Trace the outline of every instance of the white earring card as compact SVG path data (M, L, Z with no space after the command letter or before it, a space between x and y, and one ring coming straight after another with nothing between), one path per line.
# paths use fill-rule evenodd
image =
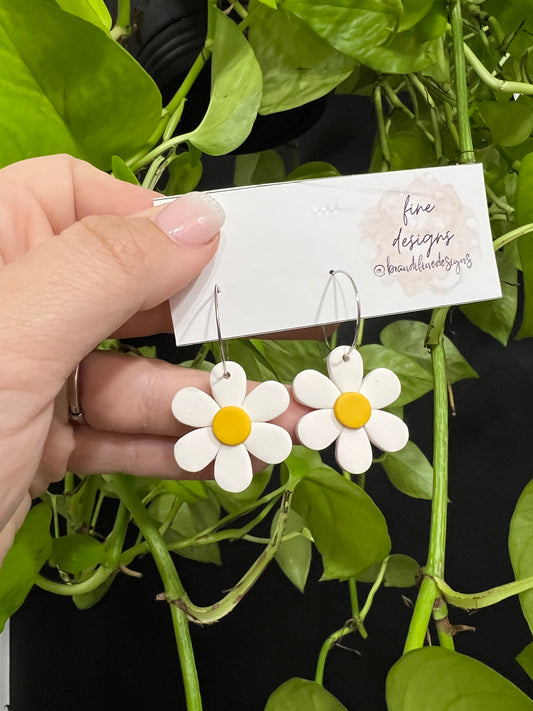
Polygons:
M348 271L358 287L363 318L394 314L499 298L501 293L488 216L482 166L473 164L298 181L209 191L226 212L226 221L222 229L220 247L214 259L191 285L170 300L177 345L184 345L217 340L213 291L218 283L222 338L250 336L356 319L357 308L352 285L342 273L332 277L330 270ZM157 204L176 198L162 198Z

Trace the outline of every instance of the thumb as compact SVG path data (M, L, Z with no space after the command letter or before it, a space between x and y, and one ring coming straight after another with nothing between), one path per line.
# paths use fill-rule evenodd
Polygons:
M17 355L18 371L26 357L29 366L39 353L59 366L59 375L66 376L81 359L100 342L138 312L155 307L186 286L214 256L218 245L218 232L224 220L223 210L211 196L192 192L160 208L154 208L138 215L127 217L111 215L86 217L67 228L59 235L43 242L0 270L0 332L9 334Z

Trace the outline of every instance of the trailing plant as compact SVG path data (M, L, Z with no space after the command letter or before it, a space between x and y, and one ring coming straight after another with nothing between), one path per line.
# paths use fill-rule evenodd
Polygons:
M49 153L69 152L122 179L172 194L193 190L201 180L203 155L222 156L237 150L253 129L257 116L284 112L334 92L364 95L374 104L377 130L370 171L382 171L476 162L483 163L488 208L503 291L502 299L459 307L471 323L504 344L517 332L518 281L523 285L524 303L517 338L533 336L533 63L530 50L533 7L518 0L335 0L318 4L310 0L206 1L207 27L203 47L165 107L156 84L122 45L135 29L127 0L119 0L115 23L102 0L3 0L0 9L0 164ZM117 472L84 478L68 472L62 492L50 491L32 508L0 572L0 616L2 623L21 605L33 585L71 599L80 610L95 605L138 557L150 552L159 571L175 634L189 711L202 709L201 695L188 624L211 624L234 610L274 559L300 591L305 587L313 547L323 559L323 580L339 580L350 602L352 616L323 642L314 679L289 678L266 702L266 711L309 709L339 711L345 707L323 687L328 651L346 635L367 636L366 621L374 612L375 596L380 586L419 587L403 654L388 674L386 697L389 711L484 709L497 705L509 711L533 708L533 700L489 667L456 651L452 608L478 609L518 594L526 620L533 631L533 483L528 485L518 502L509 530L509 550L517 580L473 595L452 590L445 578L450 387L457 381L477 375L445 334L448 308L434 311L428 324L399 317L383 329L378 343L360 345L367 369L390 366L402 381L401 409L433 390L434 408L434 450L431 464L413 440L399 453L380 455L374 462L405 495L429 500L432 509L427 561L417 562L406 553L393 553L385 519L364 487L364 479L333 470L315 453L297 446L279 471L264 470L244 493L231 496L211 482L134 479ZM318 342L239 339L230 343L230 353L255 381L275 378L286 384L305 367L324 371L327 346ZM192 601L179 580L180 555L204 563L221 563L220 548L227 540L251 540L261 548L255 561L223 598L201 608ZM296 166L289 172L277 150L236 156L235 185L337 175L335 167L322 161ZM189 93L203 71L211 74L210 102L203 118L192 129L181 130ZM208 369L217 355L217 344L204 344L188 367ZM113 501L116 518L107 530L100 514ZM521 652L519 663L531 674L533 645ZM257 536L256 527L269 519L271 536ZM124 349L119 342L105 342L101 348ZM133 529L138 533L133 545L126 534ZM437 646L426 645L428 634Z

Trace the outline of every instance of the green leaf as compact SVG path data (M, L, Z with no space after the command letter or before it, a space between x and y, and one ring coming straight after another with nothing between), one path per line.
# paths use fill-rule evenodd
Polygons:
M111 164L112 168L112 174L118 179L136 185L140 185L139 181L131 169L127 165L123 160L123 159L116 155L113 155Z
M208 497L208 491L205 482L201 481L191 480L190 481L164 480L163 484L166 490L176 498L184 502L193 503L200 501Z
M516 658L516 660L533 681L533 642L531 642L522 650Z
M324 466L319 452L308 449L300 445L295 445L292 449L291 453L281 465L281 479L284 484L290 476L294 486L300 479L306 477L312 471Z
M419 711L424 708L433 711L485 711L498 708L507 711L532 711L533 701L509 681L487 666L476 660L456 652L439 647L426 647L407 653L392 667L387 678L386 696L388 711Z
M284 383L292 383L297 373L307 368L315 369L325 374L327 373L326 360L329 350L326 342L314 340L253 340L252 342L263 356L279 380Z
M326 3L318 3L313 0L285 0L282 8L292 13L308 24L316 33L343 54L358 59L365 54L369 47L382 45L390 39L397 26L403 8L400 0L330 0Z
M403 0L403 11L397 31L401 32L410 29L420 22L427 14L431 9L434 4L434 0Z
M427 324L411 320L405 320L401 319L390 324L383 329L380 334L380 339L384 346L390 347L415 359L430 373L432 372L431 359L430 353L424 345L427 329ZM450 385L462 379L477 378L477 374L463 357L448 337L444 337L444 345L447 377Z
M504 253L497 251L496 256L501 282L502 298L493 300L463 305L459 308L471 322L483 331L491 335L503 345L507 344L516 317L518 296L517 277L517 270Z
M35 156L65 152L87 160L103 170L110 170L112 155L131 155L142 147L155 128L161 115L161 97L155 83L133 58L109 36L96 26L62 10L54 3L43 0L4 0L0 6L0 165Z
M503 103L498 103L494 101L480 102L479 107L479 112L491 132L494 143L504 147L511 147L519 145L528 139L533 129L533 99L524 96L517 100L513 100Z
M284 683L273 692L269 698L265 707L264 711L347 711L346 707L331 694L322 686L316 682L300 678L295 677Z
M312 552L312 545L310 540L302 534L286 541L282 541L275 554L275 558L281 569L290 581L303 593L310 568ZM284 531L284 535L303 530L305 523L302 517L292 509L290 509ZM273 520L271 528L271 536L274 531L279 517L279 512L277 512Z
M175 195L184 194L193 190L196 188L203 174L203 166L200 160L197 160L195 155L189 151L185 151L177 156L168 166L169 178L165 188L165 194L170 195Z
M269 466L263 471L254 475L252 482L243 492L237 493L231 493L224 490L217 485L216 482L206 482L207 487L219 502L224 509L230 514L237 514L246 509L262 495L271 478L273 467Z
M277 0L260 0L258 1L269 7L275 10L277 7Z
M393 554L388 557L384 577L384 583L386 587L390 587L405 588L414 586L418 584L418 578L422 569L419 563L409 556L402 554ZM359 582L372 583L376 580L380 572L382 566L382 562L378 562L356 577Z
M312 535L324 565L322 580L343 579L354 577L375 563L383 560L390 553L390 541L384 517L372 500L361 487L343 477L329 467L323 466L310 472L298 482L292 500L292 506L303 518Z
M513 58L520 60L523 53L528 51L531 46L531 36L533 33L533 7L530 1L518 0L486 0L483 4L483 10L490 16L492 15L496 17L508 39L513 39L506 47Z
M261 152L248 154L243 154L236 156L234 178L234 185L239 186L277 182L283 182L286 178L284 161L274 149Z
M112 23L111 15L103 0L54 0L63 10L79 17L93 24L107 32L111 29Z
M533 335L533 231L518 239L518 248L523 271L524 305L523 321L517 337L522 338ZM533 223L533 152L526 155L522 160L520 166L516 196L515 213L518 226L522 226Z
M51 564L57 566L60 570L75 574L81 573L82 571L104 562L106 558L106 552L103 544L88 534L77 533L54 538L50 560Z
M509 538L509 552L516 579L519 580L533 576L533 480L531 480L524 489L518 501L510 523ZM520 594L520 600L522 611L533 633L533 590Z
M33 585L40 570L48 558L52 547L52 538L50 532L51 510L47 503L40 503L29 511L22 526L17 533L13 544L0 568L0 632L4 627L6 621L23 603Z
M385 587L405 588L414 586L418 584L418 578L422 570L420 564L415 560L409 556L402 554L394 554L389 557L385 573Z
M413 442L409 441L403 449L395 453L387 452L382 455L379 460L392 484L400 491L414 498L431 499L433 491L433 467L422 452Z
M217 523L220 517L220 505L213 493L209 489L207 499L194 503L185 503L181 506L172 523L170 532L177 533L177 539L192 537ZM189 548L179 549L179 554L185 557L202 562L209 562L221 565L221 559L218 544L212 543L207 545L202 545Z
M72 601L78 610L88 610L98 604L108 591L115 580L115 576L111 575L99 586L96 589L86 593L72 596Z
M221 155L232 151L242 144L250 133L260 105L262 90L262 77L261 70L249 43L233 22L221 12L216 9L215 16L215 29L212 62L211 96L207 111L199 126L184 138L202 151L211 155Z
M288 180L301 180L325 177L332 177L339 176L340 172L330 163L319 161L313 161L300 166L291 172L288 177Z
M215 524L219 520L220 512L220 505L210 490L207 497L195 502L185 502L181 504L169 527L164 535L164 539L170 543L176 542L193 537ZM196 545L185 548L181 548L176 551L181 556L202 562L220 564L221 560L218 544L212 543L205 545ZM157 521L162 523L168 519L177 498L170 494L164 494L155 498L149 505L148 510L151 516Z
M375 46L370 45L364 50L359 53L360 60L373 69L379 71L394 74L407 73L420 71L429 67L436 62L439 44L439 40L431 40L421 43L418 38L416 28L395 34L389 43L383 46ZM445 28L444 24L443 33Z
M261 114L280 112L300 106L327 94L351 74L356 64L355 60L338 51L315 33L311 27L293 14L285 11L284 6L274 11L255 3L249 5L252 19L249 32L249 40L263 72L263 92L260 109Z

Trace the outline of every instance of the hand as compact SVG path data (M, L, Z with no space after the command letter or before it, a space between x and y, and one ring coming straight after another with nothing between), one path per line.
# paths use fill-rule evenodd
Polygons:
M192 385L208 390L208 374L153 360L92 351L104 338L148 335L168 330L170 321L167 299L186 286L215 255L223 217L215 202L193 193L159 209L151 207L155 193L120 181L66 155L27 160L0 170L0 309L0 462L0 562L11 544L32 500L69 469L81 475L116 471L167 478L192 478L178 468L173 456L174 441L186 430L171 415L170 402L178 389ZM79 392L85 423L69 422L66 382L79 362ZM277 422L292 431L302 408L294 403ZM210 476L209 471L194 476Z

